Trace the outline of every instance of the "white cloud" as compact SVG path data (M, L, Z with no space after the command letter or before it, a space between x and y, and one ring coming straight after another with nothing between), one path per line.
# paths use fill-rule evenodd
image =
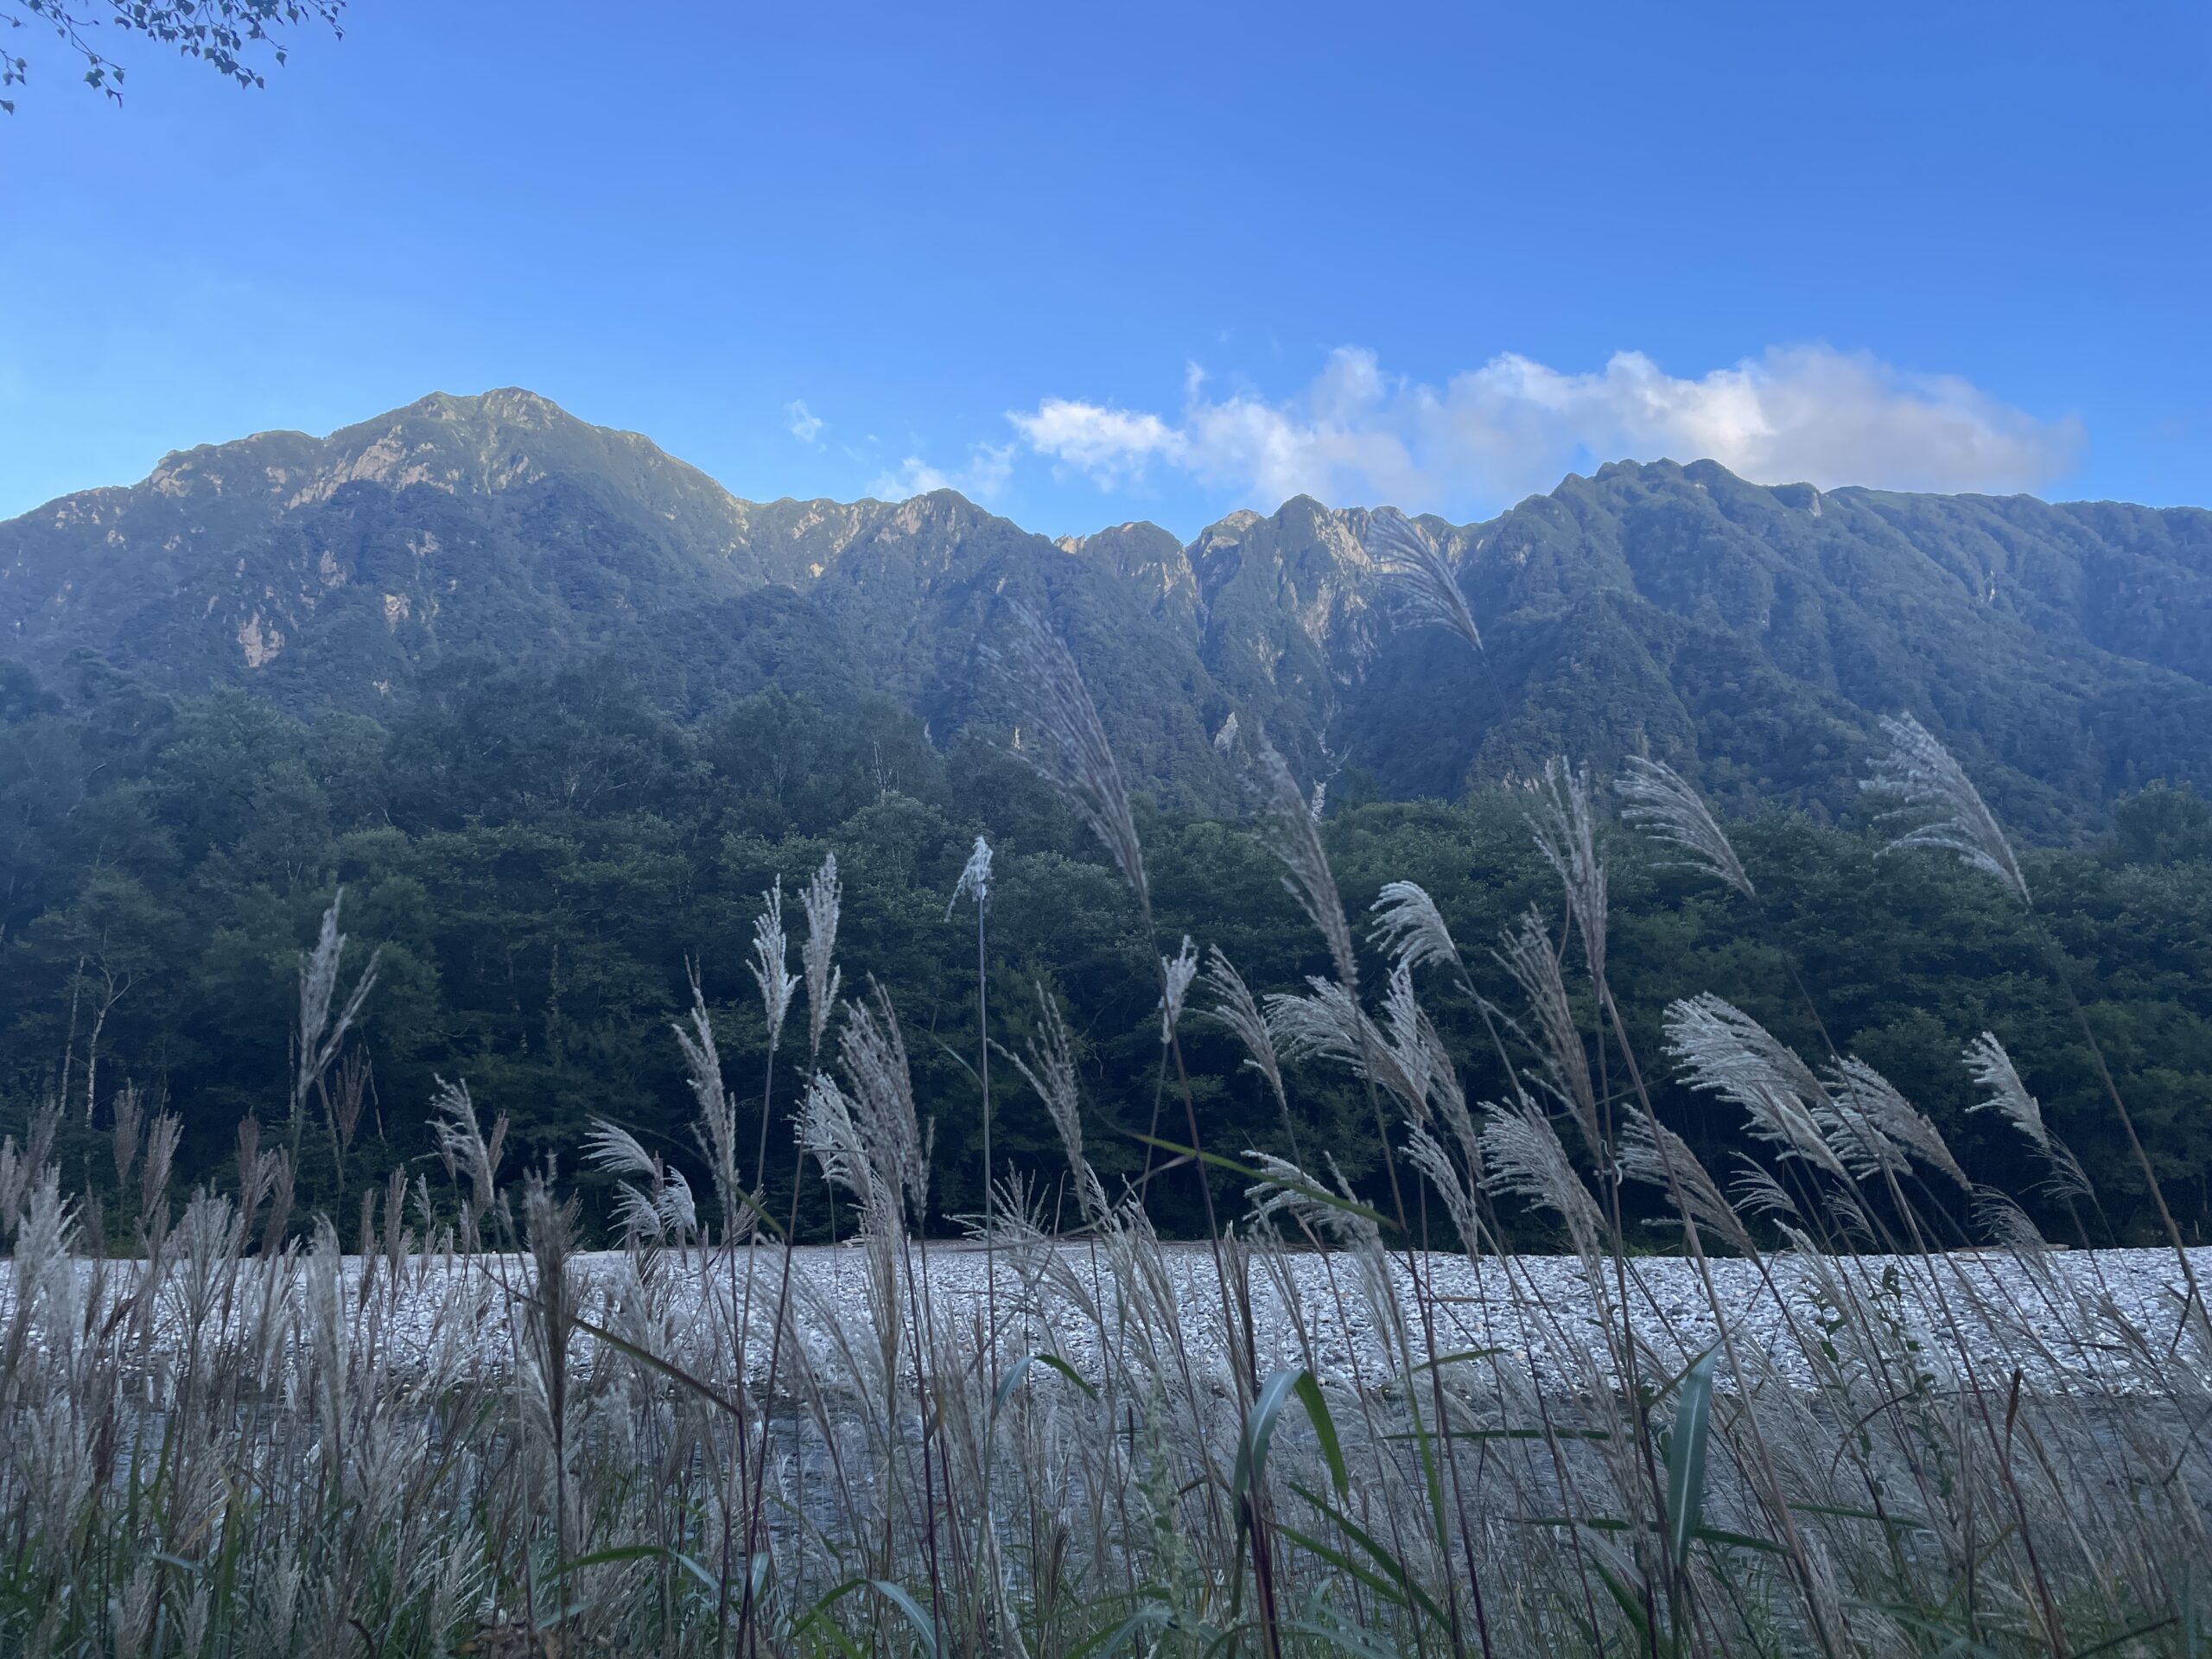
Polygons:
M1567 373L1512 353L1434 387L1385 375L1371 351L1340 347L1311 386L1280 402L1243 392L1212 398L1194 366L1179 418L1057 397L1008 416L1028 448L1110 491L1139 481L1154 467L1173 469L1266 508L1301 492L1333 501L1386 500L1413 509L1496 505L1554 486L1564 473L1615 459L1713 459L1751 480L1946 491L2010 491L2034 488L2065 474L2084 439L2078 421L2042 422L1956 377L1910 373L1872 357L1816 345L1781 347L1694 379L1670 376L1642 353L1617 353L1599 372Z
M785 405L784 411L787 429L794 437L803 443L818 446L820 434L826 423L822 418L811 413L804 400L795 400Z
M1029 448L1070 465L1109 488L1140 472L1155 457L1183 465L1190 448L1188 437L1154 414L1135 414L1111 408L1057 398L1046 398L1033 413L1010 412L1008 417Z
M907 457L899 467L880 472L867 486L868 495L887 500L904 500L913 496L953 487L950 475L913 456Z
M1015 452L1015 445L975 445L968 466L959 476L964 480L955 486L979 499L989 500L999 495L1011 477Z
M949 473L911 454L897 467L880 472L868 486L868 494L886 500L904 500L914 496L945 489L955 490L974 500L988 502L998 497L1011 477L1016 447L1011 443L1003 445L978 444L972 446L967 465Z

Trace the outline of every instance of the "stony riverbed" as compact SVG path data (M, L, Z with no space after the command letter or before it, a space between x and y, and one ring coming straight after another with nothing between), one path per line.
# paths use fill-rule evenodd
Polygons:
M2158 1388L2157 1376L2183 1321L2185 1281L2171 1250L2059 1252L2025 1262L2004 1253L1714 1261L1645 1256L1603 1264L1605 1306L1617 1309L1624 1291L1643 1365L1679 1367L1720 1340L1713 1306L1725 1308L1735 1357L1748 1370L1804 1382L1822 1348L1821 1327L1840 1298L1893 1325L1930 1370L1961 1382L2018 1367L2032 1387L2114 1394ZM1078 1243L996 1250L941 1243L907 1253L907 1271L926 1282L939 1364L978 1352L988 1311L995 1310L1001 1355L1049 1351L1083 1375L1098 1371L1102 1342L1151 1341L1206 1389L1228 1391L1224 1306L1214 1255L1204 1243L1162 1246L1157 1281L1178 1309L1172 1326L1117 1294L1105 1250ZM1603 1324L1584 1263L1573 1257L1468 1258L1423 1257L1391 1259L1388 1271L1412 1355L1485 1353L1549 1389L1574 1389L1612 1373L1607 1355L1619 1323ZM396 1283L380 1258L360 1298L361 1260L348 1257L340 1292L349 1309L372 1310L385 1363L453 1375L512 1355L514 1308L530 1286L527 1265L513 1257L404 1258ZM1376 1269L1346 1254L1281 1253L1248 1261L1251 1327L1262 1368L1310 1365L1325 1381L1354 1389L1397 1371ZM746 1364L759 1382L784 1264L779 1252L766 1248L732 1258L664 1255L650 1268L658 1326L682 1344L687 1362L728 1374L738 1350L731 1308L750 1309ZM835 1382L873 1342L865 1252L850 1247L799 1249L790 1264L795 1331L817 1376ZM633 1262L615 1252L574 1257L586 1318L621 1326L624 1302L641 1300ZM178 1268L159 1298L160 1331L181 1334L191 1322L189 1289ZM257 1266L250 1261L208 1319L246 1319ZM16 1274L0 1268L0 1319L13 1317ZM110 1295L129 1282L132 1264L109 1263ZM2199 1278L2212 1278L2212 1249L2192 1253ZM306 1268L297 1264L296 1306L307 1306Z

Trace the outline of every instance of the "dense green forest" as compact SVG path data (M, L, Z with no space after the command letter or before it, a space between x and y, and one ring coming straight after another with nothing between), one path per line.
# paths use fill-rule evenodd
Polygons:
M185 1124L174 1179L181 1188L225 1169L242 1118L285 1137L299 961L341 885L348 982L375 947L382 955L356 1040L362 1115L345 1147L319 1117L298 1126L300 1208L343 1211L365 1182L434 1156L423 1122L438 1077L462 1079L525 1155L575 1164L593 1118L610 1118L683 1162L693 1109L673 1034L695 963L715 1016L729 1086L758 1103L766 1058L761 1004L747 967L755 914L779 880L796 940L798 887L834 852L845 888L839 951L848 995L879 980L905 1024L922 1113L936 1126L935 1204L946 1225L981 1208L976 916L948 904L978 834L995 850L986 944L991 1038L1018 1051L1045 995L1060 998L1080 1038L1094 1158L1106 1173L1141 1170L1162 1067L1154 952L1218 944L1258 991L1296 989L1327 960L1251 824L1152 812L1141 820L1160 937L1146 938L1128 889L1049 787L1016 756L969 736L940 748L890 702L836 716L771 690L688 727L665 716L616 660L600 657L545 669L447 662L386 724L342 713L306 721L239 692L174 696L82 658L49 684L0 664L0 1120L18 1138L41 1102L60 1096L69 1178L112 1185L105 1131L120 1090L167 1102ZM1930 852L1885 855L1872 824L1770 809L1731 828L1762 894L1758 907L1672 867L1618 826L1606 843L1615 917L1610 964L1663 1113L1719 1166L1739 1131L1733 1109L1668 1084L1660 1016L1669 999L1711 989L1814 1056L1857 1052L1931 1115L1975 1177L2024 1195L2038 1179L2003 1125L1980 1113L1960 1050L1985 1028L1999 1033L2104 1198L2094 1232L2147 1237L2152 1218L2058 976L2070 975L2191 1237L2212 1231L2212 809L2192 792L2155 787L2122 800L2101 843L2023 855L2061 963L1992 883ZM1489 999L1512 1008L1511 980L1484 948L1530 906L1557 906L1512 788L1484 787L1452 802L1389 802L1351 772L1332 783L1324 838L1355 918L1390 879L1416 880L1433 893ZM1319 1064L1294 1073L1288 1123L1225 1032L1197 1019L1184 1027L1204 1132L1212 1149L1325 1149L1356 1182L1376 1175L1373 1121L1354 1084ZM994 1069L997 1150L1051 1211L1064 1162L1040 1106L1003 1062ZM1478 1099L1503 1089L1501 1065L1465 993L1439 982L1426 996ZM1197 1224L1188 1171L1151 1189L1164 1228ZM768 1103L779 1122L806 1056L787 1031ZM816 1189L804 1225L819 1236L832 1221Z

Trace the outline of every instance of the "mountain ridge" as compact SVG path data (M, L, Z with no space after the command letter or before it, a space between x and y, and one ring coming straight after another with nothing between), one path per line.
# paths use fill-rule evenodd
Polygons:
M375 713L443 659L480 655L525 664L582 650L620 655L675 712L690 715L772 685L830 702L868 691L893 697L943 735L995 719L976 653L1006 597L1033 602L1070 638L1128 764L1167 802L1219 804L1234 788L1211 740L1231 712L1263 728L1309 776L1351 762L1389 793L1450 794L1475 778L1522 775L1558 749L1606 764L1635 749L1666 755L1727 799L1819 798L1880 713L1910 707L1991 775L1995 793L2037 834L2075 831L2117 791L2158 778L2212 785L2212 512L1745 483L1712 461L1611 462L1476 524L1422 517L1483 621L1486 651L1402 625L1363 540L1370 512L1294 496L1270 515L1240 509L1185 540L1144 519L1048 541L947 490L899 501L743 500L641 435L589 425L536 393L510 387L464 397L439 392L321 438L280 430L171 453L137 484L74 493L0 524L0 646L49 677L84 652L178 692L237 684L294 706Z

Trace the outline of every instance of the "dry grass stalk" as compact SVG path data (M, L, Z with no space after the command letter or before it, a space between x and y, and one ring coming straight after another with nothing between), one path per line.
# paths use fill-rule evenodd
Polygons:
M1425 530L1394 510L1384 509L1370 515L1363 540L1368 553L1391 583L1391 588L1414 620L1447 627L1479 654L1483 648L1479 632L1458 577Z
M1065 644L1037 613L1017 601L1007 605L1009 623L1003 643L986 652L1007 683L1005 689L1031 736L1018 752L1046 772L1100 842L1143 904L1149 902L1141 852L1127 788L1087 687Z
M1656 838L1681 850L1682 865L1701 870L1747 899L1756 899L1756 891L1732 845L1696 790L1669 765L1644 757L1630 757L1614 788L1624 802L1623 818Z
M1970 779L1943 745L1911 714L1883 717L1880 727L1888 741L1861 788L1896 802L1885 817L1923 820L1907 826L1890 844L1891 850L1923 847L1947 851L1996 878L2024 906L2031 904L2029 891L2007 838Z

